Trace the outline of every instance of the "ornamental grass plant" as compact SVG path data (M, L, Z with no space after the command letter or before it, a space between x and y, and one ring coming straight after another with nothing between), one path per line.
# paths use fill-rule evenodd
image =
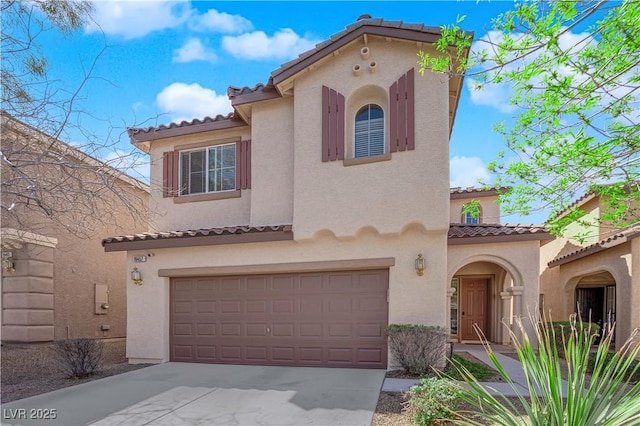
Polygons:
M493 396L465 366L457 366L467 385L458 395L473 408L472 412L458 413L453 423L467 425L484 425L488 421L494 425L575 426L606 425L611 426L640 425L640 382L633 382L640 369L640 364L635 361L640 352L637 329L618 351L612 354L613 328L605 330L602 338L589 327L573 317L569 325L569 333L563 333L567 338L557 341L554 330L546 321L541 322L534 332L536 340L531 339L522 322L517 321L517 327L521 332L521 338L511 334L526 380L522 385L527 387L528 395L521 390L505 370L485 338L481 336L483 344L494 366L514 391L526 414L518 414L513 402L503 396ZM562 345L567 367L566 390L563 386L558 344ZM590 369L590 380L586 377ZM533 345L538 341L538 349ZM595 351L591 348L596 344Z

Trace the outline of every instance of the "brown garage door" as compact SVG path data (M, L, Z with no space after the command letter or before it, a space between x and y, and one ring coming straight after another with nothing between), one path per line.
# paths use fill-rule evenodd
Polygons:
M171 280L170 357L172 361L210 363L386 368L387 364L387 346L383 331L388 321L387 291L388 287L388 270L361 271L198 278L176 278Z

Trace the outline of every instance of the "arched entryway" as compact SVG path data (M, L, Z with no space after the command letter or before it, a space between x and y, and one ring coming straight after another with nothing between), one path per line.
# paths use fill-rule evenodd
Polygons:
M602 328L608 327L614 323L616 319L616 280L610 272L606 271L601 271L570 280L568 286L567 290L573 292L573 303L572 310L580 315L583 321L588 321L596 323Z
M468 259L466 263L456 269L451 276L451 285L449 291L449 326L453 340L464 342L476 342L480 339L473 325L477 324L487 339L491 342L506 344L510 342L509 332L514 316L522 315L522 299L523 289L520 276L516 269L507 262L500 259Z

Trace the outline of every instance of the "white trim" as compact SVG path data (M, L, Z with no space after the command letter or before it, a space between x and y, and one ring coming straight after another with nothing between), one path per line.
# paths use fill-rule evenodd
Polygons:
M46 247L56 248L58 241L56 238L49 237L42 235L10 228L1 228L1 244L3 248L15 248L17 249L22 248L23 244L34 244Z
M192 148L179 151L178 166L178 177L179 187L183 189L182 174L182 155L188 153L202 151L204 151L204 156L203 163L205 177L204 181L205 187L203 192L183 194L180 192L179 197L195 195L210 194L214 194L237 191L239 184L236 180L238 164L238 155L239 155L236 142L232 142L230 143L218 144ZM209 191L209 150L213 148L222 149L227 146L234 146L234 188L216 191ZM187 186L190 190L191 184L190 179L191 173L189 173L189 182ZM189 158L189 165L190 163L190 156ZM225 169L224 167L219 170Z

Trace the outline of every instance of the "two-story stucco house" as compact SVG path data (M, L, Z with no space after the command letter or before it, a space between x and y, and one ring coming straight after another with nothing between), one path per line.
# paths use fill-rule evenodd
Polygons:
M566 320L572 313L579 312L583 320L590 320L602 326L616 324L615 333L615 343L618 348L628 339L634 329L640 327L640 237L640 227L636 224L621 229L602 220L602 213L609 208L602 197L590 192L580 197L572 206L585 212L580 221L570 224L566 232L567 237L558 238L543 247L541 251L541 292L545 307L545 311L550 312L553 320ZM637 222L637 211L637 207L631 211L636 218L630 222ZM580 240L570 236L588 235Z
M496 190L449 189L449 141L463 80L428 72L420 76L416 60L420 48L435 54L432 44L440 37L438 28L364 17L313 49L273 71L267 83L228 91L234 110L230 115L152 128L130 129L132 143L151 157L151 227L149 233L104 239L105 251L128 251L128 268L139 281L128 283L128 356L131 362L164 362L169 361L281 365L385 368L389 365L384 327L390 323L415 323L450 327L454 340L478 340L471 325L477 322L492 342L510 341L502 321L538 308L540 243L550 237L542 227L500 225ZM463 224L462 205L473 199L480 200L482 215Z

